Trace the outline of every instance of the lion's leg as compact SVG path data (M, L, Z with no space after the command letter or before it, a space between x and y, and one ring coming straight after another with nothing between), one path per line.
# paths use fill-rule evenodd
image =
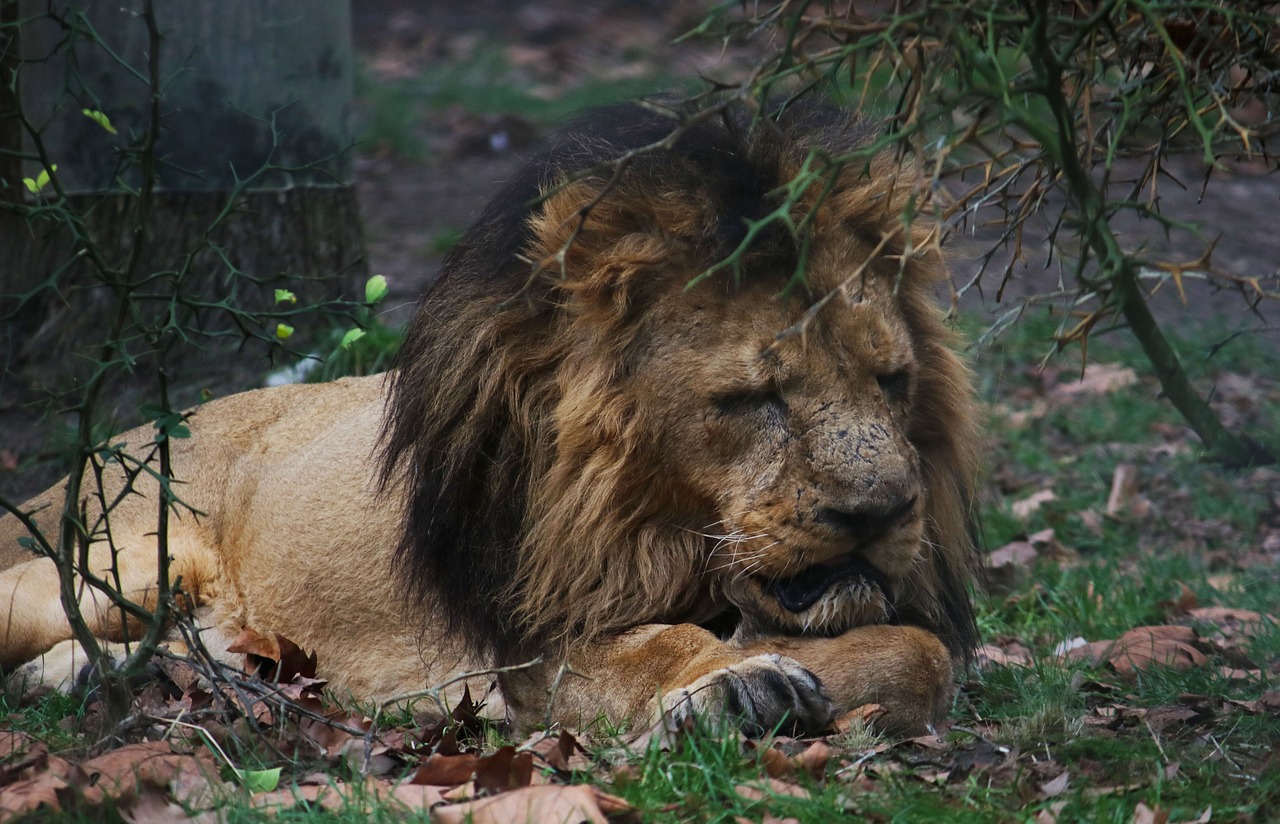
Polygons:
M868 704L878 704L883 709L873 719L876 728L890 732L911 735L924 733L947 713L954 690L952 659L944 644L933 634L917 627L873 625L859 628L831 638L785 636L759 639L745 646L745 650L774 653L795 660L820 680L824 692L831 700L838 714Z
M879 703L885 710L876 723L893 732L916 733L925 731L943 713L951 688L951 663L945 647L929 633L911 627L863 627L833 638L767 636L742 645L720 639L695 625L646 625L592 646L572 659L570 674L549 666L504 679L503 688L519 726L540 722L552 700L551 717L573 724L589 723L601 714L616 723L645 724L661 719L679 721L688 715L731 716L749 730L766 731L782 723L793 723L808 731L820 730L841 712L868 703ZM549 689L559 675L554 697Z
M21 663L39 660L37 668L59 684L84 656L83 650L64 645L73 638L60 596L61 586L56 564L48 558L34 558L0 572L0 668L12 672ZM118 580L123 596L146 609L155 609L158 569L154 537L140 530L121 528L116 535L118 551L114 555L106 541L90 544L89 563L96 575L114 584ZM142 626L136 618L125 620L120 609L106 593L79 582L77 595L81 616L90 632L105 642L121 642L137 635ZM177 530L169 546L171 558L170 582L180 582L189 603L196 603L207 564L197 562L203 555L197 541Z

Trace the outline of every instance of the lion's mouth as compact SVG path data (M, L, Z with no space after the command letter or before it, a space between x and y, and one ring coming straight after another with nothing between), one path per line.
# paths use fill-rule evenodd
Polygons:
M791 577L772 580L763 584L764 591L777 600L782 607L793 613L801 613L813 606L836 584L856 581L874 588L887 595L889 591L889 584L885 575L862 558L849 558L834 563L813 565Z

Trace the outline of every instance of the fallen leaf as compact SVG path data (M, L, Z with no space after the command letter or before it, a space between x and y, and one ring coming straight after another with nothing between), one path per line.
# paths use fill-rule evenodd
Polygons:
M1045 504L1056 500L1056 496L1052 490L1045 489L1035 493L1028 497L1014 502L1010 506L1012 514L1020 520L1026 521Z
M96 786L113 799L136 791L140 786L151 786L168 790L172 782L185 778L189 782L219 781L217 765L201 750L201 757L175 752L169 742L145 742L123 746L86 761L80 765Z
M1168 824L1169 813L1158 808L1153 809L1149 807L1143 802L1139 802L1134 810L1133 824Z
M1116 364L1090 363L1077 378L1070 378L1054 386L1050 394L1052 400L1060 402L1078 395L1095 394L1108 394L1138 383L1137 373L1131 368Z
M804 751L793 757L796 766L803 772L807 773L816 780L821 779L824 775L831 756L831 748L822 741L814 741Z
M1217 606L1196 607L1187 611L1187 615L1191 620L1213 625L1227 638L1242 636L1246 638L1252 638L1262 631L1267 624L1274 625L1278 622L1271 615L1264 615L1255 611Z
M509 745L501 748L490 755L480 758L477 763L475 773L475 783L480 790L495 794L528 786L532 778L533 766L532 754L525 752L517 752L515 747Z
M1139 495L1138 483L1139 475L1136 465L1121 463L1115 467L1110 491L1104 512L1109 518L1141 521L1150 513L1151 505L1149 501Z
M473 754L461 754L457 755L431 755L417 766L409 782L415 785L453 786L469 781L474 774L480 757Z
M1195 645L1197 638L1193 630L1180 626L1165 625L1161 626L1139 627L1125 633L1111 645L1106 654L1106 662L1121 674L1131 674L1157 665L1179 670L1185 670L1204 665L1208 659Z
M753 802L766 801L777 796L785 796L808 800L811 796L807 790L795 784L774 778L766 778L755 784L741 784L735 787L735 794L746 801Z
M974 654L974 663L981 670L1002 666L1025 666L1030 665L1032 659L1029 651L1019 645L1008 649L992 644L984 644L977 649Z
M845 734L855 731L864 730L887 712L886 708L879 704L871 703L856 707L838 717L832 724L838 732Z
M433 808L430 814L431 821L440 824L509 824L513 822L556 822L560 824L577 824L584 821L593 824L608 824L601 806L601 798L607 798L610 809L623 812L632 810L624 801L584 785L544 785L517 789L493 797Z
M564 773L576 771L588 771L591 767L591 761L585 755L585 751L572 734L566 730L562 730L554 737L543 734L536 736L520 748L530 751L557 772Z

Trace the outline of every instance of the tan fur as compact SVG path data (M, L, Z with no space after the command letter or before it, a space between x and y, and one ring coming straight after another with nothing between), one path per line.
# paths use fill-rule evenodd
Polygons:
M973 568L968 505L975 464L975 417L969 380L934 304L942 265L897 218L906 196L893 167L878 161L869 175L850 167L814 216L806 289L779 297L787 271L740 280L724 273L693 289L686 284L715 258L715 207L708 193L681 185L679 170L662 179L627 179L610 191L591 179L558 188L532 214L527 256L549 262L518 298L450 285L422 306L408 336L409 363L391 375L244 393L204 405L191 416L192 437L175 442L174 471L187 511L174 518L170 547L174 568L216 652L245 625L282 634L315 653L335 689L370 699L416 690L492 663L475 652L485 644L454 635L433 600L408 597L403 583L407 497L416 472L462 473L477 454L494 455L489 477L518 489L524 500L512 574L494 594L465 603L475 616L509 615L518 651L542 654L541 664L501 678L502 700L521 726L550 717L582 724L600 715L632 723L728 709L764 729L787 718L813 729L859 704L880 703L889 729L917 732L940 716L951 695L953 665L971 641L967 591ZM13 669L69 638L50 560L25 559L0 574L0 666ZM155 574L155 490L143 484L144 496L128 496L110 520L127 592L143 600ZM837 583L801 612L784 607L772 586L857 557L881 577ZM73 673L64 643L49 662L19 668L25 689L57 686ZM94 632L119 640L120 624L105 608L90 612ZM56 488L32 501L47 529L61 502ZM0 519L0 551L13 558L22 527ZM736 629L717 635L697 624L736 614ZM782 153L781 175L793 174L805 156L802 148ZM784 334L819 300L826 301L798 334ZM111 565L105 542L91 547L96 570ZM816 186L797 207L797 220L816 206ZM859 527L866 512L894 513L872 527ZM434 347L443 353L426 368L413 359ZM153 434L142 428L125 437L139 449ZM583 226L577 222L587 202L596 202ZM770 272L763 252L749 265Z

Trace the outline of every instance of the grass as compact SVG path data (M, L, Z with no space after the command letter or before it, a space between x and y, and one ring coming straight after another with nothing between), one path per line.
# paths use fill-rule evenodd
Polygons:
M1007 483L988 483L981 510L989 549L1047 528L1074 554L1043 558L1000 590L978 596L983 639L996 644L1015 640L1030 651L1031 664L972 671L957 698L943 749L857 737L832 737L833 755L820 781L803 775L786 779L809 794L801 799L767 790L763 801L743 796L741 785L766 786L759 749L745 751L739 739L695 733L669 747L600 750L594 769L573 776L626 799L652 822L761 820L768 816L818 823L844 815L882 822L952 821L965 822L1030 821L1042 814L1060 821L1132 821L1139 802L1169 815L1169 821L1193 821L1212 805L1214 821L1273 819L1280 815L1280 774L1273 751L1280 742L1280 716L1242 709L1275 688L1280 632L1274 625L1239 641L1237 669L1251 663L1262 670L1255 678L1233 678L1222 658L1185 670L1155 667L1128 679L1104 667L1064 663L1053 655L1063 641L1113 639L1133 627L1178 622L1178 600L1272 613L1280 602L1280 580L1273 566L1249 562L1263 525L1273 524L1276 484L1263 473L1232 473L1200 461L1192 449L1165 454L1158 449L1180 422L1145 379L1134 387L1072 399L1019 427L994 414L986 447L992 473ZM983 400L1022 408L1044 395L1043 380L1026 367L1042 355L1053 320L1033 317L976 357ZM21 710L0 697L6 727L29 732L58 752L86 746L77 733L84 710L81 702L59 696ZM223 810L225 821L333 822L404 819L404 811L357 796L336 810L298 807L272 816L235 801ZM1280 374L1280 354L1247 339L1210 361L1191 358L1194 379L1207 383L1223 372L1257 377ZM1117 462L1141 465L1139 492L1152 500L1152 514L1144 519L1087 519L1082 513L1103 508ZM1093 342L1092 361L1143 368L1142 354L1118 336ZM344 369L371 368L396 345L395 334L372 331ZM1048 487L1058 496L1024 520L1014 516L1011 502ZM278 753L250 748L232 754L254 768L281 764ZM1211 330L1178 343L1185 353L1201 351L1216 338ZM487 753L507 742L492 732L473 743ZM1066 787L1050 797L1042 789L1065 770ZM1260 408L1257 427L1274 426L1277 410ZM312 768L301 762L293 776Z
M539 93L529 85L527 72L510 65L500 47L480 44L467 57L433 66L412 77L393 79L373 78L367 70L357 73L356 96L362 102L358 142L368 150L391 151L406 157L421 157L428 150L422 136L422 124L452 108L479 115L516 115L542 126L550 126L580 109L665 92L677 93L694 87L690 82L659 70L629 78L600 78L588 73L581 80L556 89L554 94Z

